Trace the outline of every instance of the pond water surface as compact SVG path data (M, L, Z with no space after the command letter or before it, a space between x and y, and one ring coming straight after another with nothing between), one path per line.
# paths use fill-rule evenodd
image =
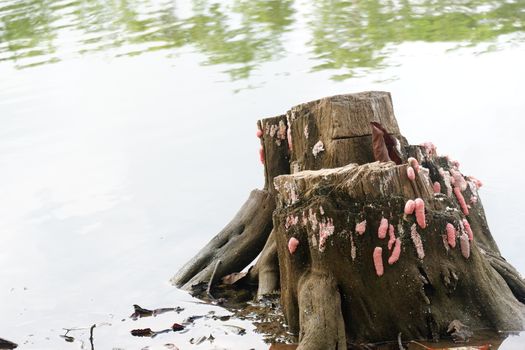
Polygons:
M162 330L193 315L228 314L225 310L200 303L167 283L174 272L229 221L253 188L263 185L263 173L259 162L255 123L258 118L281 114L295 104L330 95L368 90L390 90L401 131L412 144L432 140L440 153L459 159L463 173L478 176L484 183L481 194L491 228L504 256L521 271L525 271L523 155L525 52L525 1L292 1L210 1L0 0L0 336L16 342L24 349L88 349L89 327L95 323L95 349L169 348L163 344L175 344L182 349L268 349L249 321L201 319L186 333L165 333L152 339L131 337L131 328ZM132 321L133 303L147 308L182 307L185 311ZM508 338L499 349L524 349L521 338ZM189 340L212 334L216 341L191 345ZM66 343L63 329L82 328L68 332L76 341ZM239 337L234 326L247 327L247 334Z

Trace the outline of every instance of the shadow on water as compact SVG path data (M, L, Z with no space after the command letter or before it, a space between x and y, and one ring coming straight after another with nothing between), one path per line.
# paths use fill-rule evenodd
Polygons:
M0 1L0 61L7 61L17 68L26 68L98 52L114 57L136 55L159 50L167 56L176 58L184 48L203 54L202 65L222 65L231 80L246 79L262 64L289 54L291 43L286 41L285 34L304 22L306 29L306 45L313 61L312 70L337 70L331 77L335 80L343 80L367 70L384 68L390 64L387 60L395 50L395 46L405 42L455 42L459 47L490 43L487 50L495 50L503 43L495 41L502 35L523 32L525 25L525 10L521 2L467 1L318 1L311 7L298 5L291 0L253 1L235 0L226 3L198 0L187 3L172 1L117 1L88 0L80 1L42 0L15 1ZM524 35L516 35L511 40L522 41Z

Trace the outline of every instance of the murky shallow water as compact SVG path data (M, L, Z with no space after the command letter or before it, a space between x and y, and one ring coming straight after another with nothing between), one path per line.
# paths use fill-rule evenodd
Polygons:
M0 0L0 219L0 336L24 345L24 349L80 348L80 343L65 343L62 329L109 323L95 328L95 347L135 349L172 343L182 348L266 349L261 337L252 333L249 322L200 319L187 334L162 334L153 339L130 337L133 328L165 329L191 315L227 312L200 303L167 284L169 277L231 218L253 188L262 186L263 176L257 157L258 141L254 135L256 119L282 113L295 104L333 94L375 89L391 91L401 131L413 144L432 139L439 151L461 160L463 173L475 175L486 183L481 193L491 228L505 257L521 271L525 270L522 220L524 216L522 174L525 168L521 151L525 146L522 134L525 103L523 98L525 4L521 1L505 3L480 1L461 4L444 1L409 6L372 1L355 4L322 0L314 6L302 1L235 1L221 4L209 2L73 1L36 0L20 2ZM182 314L166 313L150 319L129 320L133 303L149 308L183 306ZM190 345L189 339L211 334L216 338L213 344ZM511 336L500 349L522 349L525 343ZM244 326L248 334L238 337L225 324ZM76 337L87 341L89 332L81 329Z

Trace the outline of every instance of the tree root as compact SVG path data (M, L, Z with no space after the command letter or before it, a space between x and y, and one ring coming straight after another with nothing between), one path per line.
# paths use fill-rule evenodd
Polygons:
M248 199L228 225L211 240L196 256L183 266L171 280L174 285L189 291L193 285L209 281L218 260L222 260L216 270L216 278L220 278L230 273L240 271L255 259L266 242L272 228L272 213L275 207L274 197L267 191L257 189L252 191Z
M250 270L249 279L253 284L258 284L257 297L259 299L265 295L273 293L279 290L279 267L275 237L274 231L272 231L255 266Z
M346 342L345 327L341 309L341 298L334 279L326 274L311 272L307 275L299 282L300 287L298 299L300 314L300 344L297 350L342 350L347 348Z

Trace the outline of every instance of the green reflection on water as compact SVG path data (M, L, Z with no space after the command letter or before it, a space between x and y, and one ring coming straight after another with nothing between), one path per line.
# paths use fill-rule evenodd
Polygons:
M345 73L333 77L342 80L352 76L358 68L377 68L383 66L394 45L410 41L441 42L455 42L470 46L485 42L495 41L500 35L507 34L524 30L525 16L525 1L510 3L495 1L422 1L415 4L409 1L337 1L324 0L318 1L314 11L313 19L310 23L313 34L310 43L315 57L322 62L314 67L314 70L333 69L342 69Z
M495 42L500 35L524 31L525 1L504 2L496 1L345 1L319 0L310 8L299 12L293 0L234 0L228 3L197 0L185 5L174 1L102 0L26 0L22 1L0 0L0 61L10 62L19 69L98 52L114 56L129 56L161 50L168 56L176 57L184 47L203 55L203 65L223 65L232 80L247 78L263 63L285 56L290 43L283 35L289 31L297 31L307 38L305 49L313 60L313 71L329 69L338 70L333 79L342 80L351 77L361 70L385 67L396 45L409 41L442 42L456 42L462 45L474 45L484 42ZM512 40L523 40L523 35L517 35Z

